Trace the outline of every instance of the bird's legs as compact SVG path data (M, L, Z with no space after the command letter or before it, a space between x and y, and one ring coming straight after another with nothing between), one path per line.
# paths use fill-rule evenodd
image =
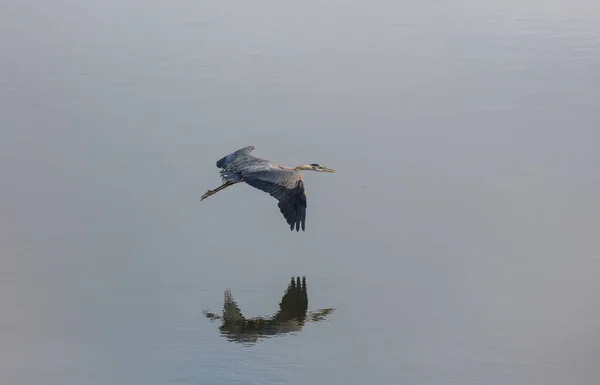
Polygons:
M227 181L220 186L213 190L209 190L201 197L201 201L210 196L234 184L235 184L235 182Z

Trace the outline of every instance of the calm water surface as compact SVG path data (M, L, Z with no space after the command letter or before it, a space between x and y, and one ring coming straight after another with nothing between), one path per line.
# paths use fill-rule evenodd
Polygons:
M284 3L270 0L254 2L108 0L101 2L9 0L0 4L0 307L0 382L7 385L252 384L596 385L600 380L600 237L600 175L600 8L596 1L475 1L441 2L349 1ZM308 197L307 232L290 232L271 196L241 184L200 202L201 193L220 184L215 160L246 145L256 145L255 154L288 166L315 162L337 170L337 174L304 173ZM227 316L243 321L232 327Z

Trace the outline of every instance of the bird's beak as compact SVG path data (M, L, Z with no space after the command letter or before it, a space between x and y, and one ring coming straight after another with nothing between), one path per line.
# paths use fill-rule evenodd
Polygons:
M321 171L326 172L335 173L335 170L324 167L321 167Z

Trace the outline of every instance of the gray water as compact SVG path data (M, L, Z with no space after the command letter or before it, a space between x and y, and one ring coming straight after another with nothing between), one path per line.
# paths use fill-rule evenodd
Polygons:
M258 384L597 385L600 381L600 237L600 6L592 0L415 2L303 1L54 1L10 0L0 3L0 307L0 381L3 385ZM335 174L304 172L308 203L306 232L290 232L272 197L247 185L235 185L200 203L200 194L221 184L215 160L248 144L256 146L253 154L288 166L315 162L337 170ZM306 277L307 322L270 321L271 329L224 330L221 315L227 289L245 320L274 316L293 277Z

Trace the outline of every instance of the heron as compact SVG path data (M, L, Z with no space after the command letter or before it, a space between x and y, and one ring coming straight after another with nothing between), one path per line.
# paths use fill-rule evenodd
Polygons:
M267 193L278 200L278 207L292 230L299 231L300 227L305 231L306 208L307 207L306 196L303 179L300 170L307 170L334 173L334 170L315 163L291 167L282 166L267 160L258 158L250 154L256 147L251 145L235 151L217 161L216 165L220 170L222 184L213 190L209 190L201 197L201 201L233 185L242 182Z

